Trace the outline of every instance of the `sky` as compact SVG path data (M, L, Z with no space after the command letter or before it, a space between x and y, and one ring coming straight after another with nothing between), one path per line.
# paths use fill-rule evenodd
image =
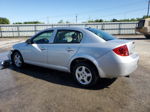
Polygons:
M78 23L85 22L85 21L99 19L110 20L114 18L119 19L123 19L141 17L147 13L147 8L148 0L0 0L0 17L5 17L9 19L11 23L17 22L34 21L39 21L47 23L56 23L61 20L66 21L70 21L68 22L75 23L76 21L76 15L77 17Z

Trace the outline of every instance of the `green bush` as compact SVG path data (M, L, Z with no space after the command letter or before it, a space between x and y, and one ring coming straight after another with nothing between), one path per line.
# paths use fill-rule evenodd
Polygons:
M0 17L0 24L10 24L10 21L6 18L4 18Z
M12 23L15 24L24 24L21 22L14 22L16 23Z
M22 23L24 24L44 24L42 22L38 21L29 21L27 22Z

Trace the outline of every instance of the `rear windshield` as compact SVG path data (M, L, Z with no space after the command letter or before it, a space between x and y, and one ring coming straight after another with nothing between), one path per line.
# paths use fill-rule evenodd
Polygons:
M140 28L144 27L145 21L146 20L141 20L140 22L139 20L138 27Z
M106 41L112 40L116 39L116 38L109 34L100 30L93 28L87 28L87 30L88 30L95 34Z

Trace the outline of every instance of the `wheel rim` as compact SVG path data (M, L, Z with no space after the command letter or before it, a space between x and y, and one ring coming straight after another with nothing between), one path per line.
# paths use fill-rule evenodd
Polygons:
M90 84L92 80L92 73L91 72L87 67L83 66L79 66L79 68L78 66L75 73L77 81L81 84L86 85Z
M21 58L20 54L16 53L14 56L14 62L17 67L20 67L22 64Z

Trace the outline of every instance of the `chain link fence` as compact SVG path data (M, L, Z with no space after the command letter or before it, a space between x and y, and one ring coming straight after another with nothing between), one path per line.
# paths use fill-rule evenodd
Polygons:
M90 24L92 23L84 24L36 24L32 25L34 24L27 25L23 24L13 25L0 25L0 38L5 37L29 37L35 34L41 30L48 29L46 28L61 27L65 27L67 26L72 27L70 26L77 27L90 27L100 29L111 34L121 35L128 34L133 34L131 35L140 34L136 32L135 29L137 25L137 22L103 22L101 23L94 23Z

